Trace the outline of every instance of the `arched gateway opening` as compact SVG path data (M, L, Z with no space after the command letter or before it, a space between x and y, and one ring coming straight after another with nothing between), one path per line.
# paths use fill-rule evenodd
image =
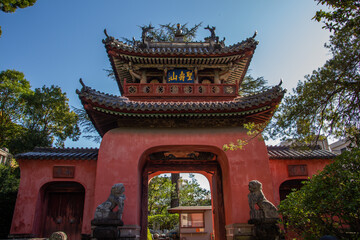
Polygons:
M212 208L215 239L226 239L225 224L225 217L223 191L222 174L222 170L219 161L219 156L213 152L205 149L194 149L177 147L173 148L168 148L147 153L144 157L144 163L142 171L141 221L141 239L145 240L147 235L148 215L148 183L150 178L155 175L166 172L175 173L185 172L200 173L206 176L210 183L212 198Z

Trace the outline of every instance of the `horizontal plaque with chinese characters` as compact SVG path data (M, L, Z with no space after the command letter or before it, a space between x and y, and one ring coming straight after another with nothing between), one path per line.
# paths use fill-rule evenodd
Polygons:
M288 172L290 177L297 176L308 176L307 165L288 165Z
M194 83L194 75L192 70L182 69L172 69L174 70L169 70L167 73L167 83Z
M53 177L56 178L74 178L75 172L75 166L54 166L53 169Z

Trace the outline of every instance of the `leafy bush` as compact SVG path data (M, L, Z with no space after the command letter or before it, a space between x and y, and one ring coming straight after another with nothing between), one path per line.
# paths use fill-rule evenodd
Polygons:
M178 225L179 221L179 215L177 214L160 214L162 215L158 215L148 216L148 224L149 228L153 229L155 227L159 229L160 230L165 230L163 229L171 230L175 228Z
M296 233L306 239L317 239L324 235L333 235L341 239L360 239L360 149L356 148L349 152L345 152L336 158L333 163L326 166L322 172L314 176L298 191L290 193L285 200L280 203L279 210L283 217L283 221L286 230Z
M17 194L19 183L19 167L12 167L8 166L0 165L0 210L1 214L0 221L0 239L4 239L8 236L12 220Z

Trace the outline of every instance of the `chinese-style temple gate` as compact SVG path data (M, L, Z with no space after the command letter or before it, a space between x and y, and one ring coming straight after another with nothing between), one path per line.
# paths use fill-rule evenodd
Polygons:
M203 42L185 42L183 33L178 31L173 42L155 42L148 38L144 29L142 40L127 44L108 36L103 41L117 80L121 96L115 96L99 92L85 85L77 92L88 115L102 138L100 149L63 149L41 148L17 156L21 170L21 182L11 230L12 237L48 237L50 232L61 230L67 232L74 240L91 234L91 222L96 206L106 200L113 184L120 182L126 186L126 196L123 223L141 229L141 239L146 239L148 179L162 172L192 172L201 173L207 177L211 185L215 239L232 239L249 220L249 209L247 197L249 181L256 179L263 183L263 190L269 200L278 205L281 197L302 179L306 179L328 163L334 154L324 151L296 151L285 148L271 147L267 148L263 140L256 139L248 143L243 150L223 152L222 145L238 139L248 139L247 130L242 127L245 122L264 123L270 120L275 108L280 102L285 92L279 85L266 91L247 96L238 96L238 90L246 73L258 42L252 37L228 47L214 33Z

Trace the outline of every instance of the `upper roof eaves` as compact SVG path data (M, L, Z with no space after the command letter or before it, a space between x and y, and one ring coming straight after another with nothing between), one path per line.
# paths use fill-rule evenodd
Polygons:
M190 55L194 56L219 55L229 55L241 53L254 50L259 42L256 41L254 36L247 39L241 42L228 46L221 43L217 43L209 41L207 42L157 42L147 41L142 44L128 44L109 36L105 40L104 38L103 42L109 51L109 49L114 49L131 54L136 54L171 55Z
M214 111L235 110L240 110L249 109L273 103L277 105L285 93L285 91L278 85L273 87L265 91L245 96L238 97L230 101L224 101L184 102L180 101L168 103L170 102L139 101L133 101L128 99L127 97L117 96L102 93L84 85L82 89L76 91L81 100L89 101L97 105L116 110L127 111L172 111L206 111L210 110Z

